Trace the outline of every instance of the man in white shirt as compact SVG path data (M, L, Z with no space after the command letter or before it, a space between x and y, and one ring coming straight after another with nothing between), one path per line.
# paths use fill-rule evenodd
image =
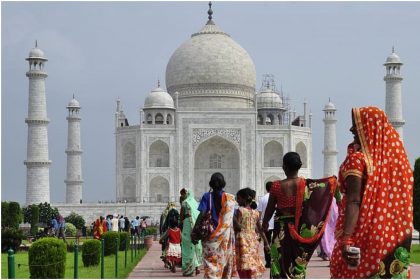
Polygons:
M111 221L111 230L115 232L118 232L118 217L117 219L118 215L116 213L115 215L114 213L113 218Z
M267 194L260 198L257 209L259 211L260 215L260 222L261 220L261 223L265 213L269 198L269 194L272 184L271 180L270 181L266 183L266 188ZM271 241L272 235L274 228L274 214L273 217L270 219L269 224L268 231L265 233L268 241L271 246ZM271 267L271 256L264 249L265 260L266 264L265 265L266 269Z

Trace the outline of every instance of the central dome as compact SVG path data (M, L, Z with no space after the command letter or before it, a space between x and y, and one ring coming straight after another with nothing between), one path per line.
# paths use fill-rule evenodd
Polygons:
M217 25L210 19L207 23L199 32L192 34L191 39L181 45L172 55L167 65L166 72L166 85L169 93L175 98L174 94L178 91L179 107L200 108L246 108L253 107L254 101L256 77L256 72L254 64L251 58L247 52L227 34L221 31Z

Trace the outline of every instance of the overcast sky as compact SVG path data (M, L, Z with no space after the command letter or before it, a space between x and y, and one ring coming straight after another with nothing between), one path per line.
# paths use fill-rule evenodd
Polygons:
M139 109L143 106L145 97L156 85L159 78L164 88L165 67L173 52L207 21L208 2L2 2L1 21L1 190L2 200L25 202L26 168L23 162L26 158L27 126L24 121L27 116L28 80L25 74L28 69L26 58L36 39L48 59L45 69L49 75L46 81L47 109L51 122L48 127L49 143L51 202L65 202L66 153L67 137L66 105L74 93L81 104L83 190L83 201L115 200L115 147L114 124L115 102L119 95L130 124L139 124ZM420 2L213 2L213 20L249 53L255 64L257 72L257 89L260 88L262 75L268 73L275 75L277 85L282 85L285 94L290 95L292 106L303 114L303 102L306 97L313 115L313 176L320 177L323 172L323 108L330 96L337 109L337 140L339 165L344 158L346 146L353 139L349 130L351 122L350 107L372 105L384 108L385 100L384 63L393 45L404 64L402 68L403 82L402 91L403 115L405 119L404 140L411 164L420 156L420 35Z

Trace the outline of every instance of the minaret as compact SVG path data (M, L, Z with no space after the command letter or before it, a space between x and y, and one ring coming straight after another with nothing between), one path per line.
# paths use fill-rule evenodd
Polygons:
M401 82L403 79L400 73L400 68L403 64L398 56L395 52L393 46L391 55L387 59L384 65L386 68L386 74L384 79L386 86L385 112L389 120L397 131L403 140L403 127L405 123L402 114L401 89Z
M44 202L50 202L49 169L51 163L48 152L48 132L47 128L49 121L47 116L45 86L45 80L48 75L44 70L44 66L47 60L44 55L43 51L39 49L36 41L35 46L30 52L29 57L25 59L29 62L29 71L25 73L29 80L29 89L28 116L25 120L28 126L27 151L27 158L24 162L27 168L26 187L26 205L43 203Z
M73 204L77 204L82 203L82 186L83 182L82 177L81 161L82 151L81 147L80 126L81 119L80 114L80 110L81 108L79 102L75 99L73 94L73 99L69 102L67 107L68 111L67 122L68 120L68 143L67 148L65 152L67 155L67 165L66 180L64 181L66 184L66 203Z
M325 106L323 110L325 112L325 116L323 120L324 124L324 148L323 152L324 156L324 177L328 177L333 175L337 175L337 156L338 152L336 146L336 124L337 120L335 117L336 108L334 104L330 101Z

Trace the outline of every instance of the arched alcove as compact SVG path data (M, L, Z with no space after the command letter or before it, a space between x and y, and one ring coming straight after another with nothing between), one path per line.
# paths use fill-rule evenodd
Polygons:
M169 146L164 142L160 140L156 140L158 141L153 142L149 149L149 167L169 167Z
M268 142L264 147L264 167L281 167L282 165L283 153L283 149L282 145L278 142L273 140L273 141Z

